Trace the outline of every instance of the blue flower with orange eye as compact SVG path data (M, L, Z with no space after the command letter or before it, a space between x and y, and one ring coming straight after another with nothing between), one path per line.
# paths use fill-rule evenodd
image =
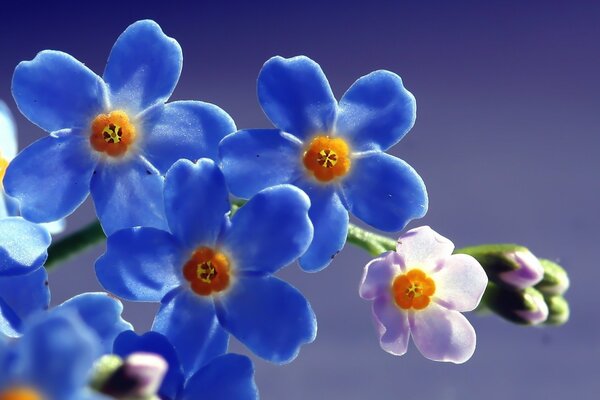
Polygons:
M165 35L155 21L143 20L130 25L117 40L111 52L102 79L67 53L55 51L42 51L33 60L19 63L13 76L12 89L18 108L31 121L51 134L37 141L22 151L9 166L4 182L7 193L18 200L24 217L35 222L47 222L67 216L83 202L91 191L97 214L107 235L121 228L141 225L167 229L162 200L164 180L162 176L175 161L182 158L216 157L217 144L223 136L235 130L235 125L226 113L214 105L195 101L180 101L164 104L175 88L182 68L182 52L178 43Z
M162 305L154 321L153 329L167 336L175 348L185 371L193 370L207 360L226 351L229 332L258 356L273 362L285 363L295 358L301 345L313 341L316 334L316 320L310 305L298 290L271 274L297 259L307 248L312 238L313 229L308 217L309 199L302 191L291 185L280 185L261 191L229 218L230 204L223 174L212 160L202 159L195 163L180 159L166 174L164 199L169 231L145 227L124 229L108 237L106 253L96 261L96 273L103 287L121 298L137 301L161 301Z
M17 340L8 341L0 334L0 399L55 400L98 400L107 398L88 389L87 384L93 364L100 353L100 347L96 337L73 312L63 312L40 314L32 320L27 321L23 336Z
M8 216L18 216L19 212L18 205L15 200L7 196L4 192L4 188L2 184L6 169L14 157L16 156L18 147L15 123L9 109L5 103L0 100L0 188L2 192L0 195L0 218ZM59 233L63 231L65 227L65 221L61 220L50 222L42 225L52 234Z
M132 331L126 331L118 336L114 344L114 353L124 358L135 353L152 353L160 356L168 363L168 369L158 393L163 399L182 400L194 400L198 399L207 400L258 400L258 390L254 381L254 370L251 361L247 357L235 354L220 355L209 361L199 369L185 374L179 362L176 351L166 337L156 332L148 332L141 336Z
M378 229L389 231L400 231L410 220L424 216L428 205L427 193L422 178L405 162L384 152L407 133L415 123L416 107L414 97L405 89L399 76L391 72L382 70L371 73L357 80L344 95L338 104L319 65L307 57L300 56L288 59L275 57L266 62L258 76L258 98L264 112L277 129L242 130L226 136L220 145L220 159L229 187L234 195L246 198L269 186L285 183L296 185L308 193L312 204L309 214L314 226L314 239L309 249L300 259L300 266L307 271L317 271L327 266L345 243L350 212L360 219Z

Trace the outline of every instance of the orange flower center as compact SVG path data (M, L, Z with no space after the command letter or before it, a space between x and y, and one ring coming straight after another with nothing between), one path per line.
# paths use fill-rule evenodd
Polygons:
M230 278L230 266L229 261L224 254L208 247L201 247L196 249L190 258L183 267L183 274L186 280L190 282L191 289L196 293L204 296L225 290L229 286Z
M14 387L0 392L0 400L43 400L44 398L36 391L30 388L26 387Z
M420 269L411 269L405 274L397 276L394 280L392 286L392 294L397 305L404 310L412 309L421 310L428 306L436 289L435 282L430 278Z
M91 130L90 142L92 146L96 151L105 153L114 157L123 155L136 139L136 132L135 128L131 123L127 115L124 111L118 110L105 114L100 114L93 120Z
M328 136L315 136L306 148L303 158L304 165L309 172L313 174L316 179L322 182L328 182L336 178L347 174L351 165L349 145L342 138L331 138Z

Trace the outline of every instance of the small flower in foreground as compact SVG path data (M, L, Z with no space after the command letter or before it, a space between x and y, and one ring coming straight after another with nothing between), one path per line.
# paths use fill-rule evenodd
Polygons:
M0 400L93 400L106 399L101 395L92 393L86 386L94 362L100 354L100 346L93 332L89 330L75 314L67 312L59 313L42 313L32 320L28 320L22 338L8 342L0 334Z
M196 370L189 373L190 378L186 380L175 350L166 337L156 332L148 332L141 336L132 331L121 333L115 342L114 353L124 358L140 352L153 353L162 357L169 365L168 371L158 393L163 398L177 400L258 400L258 392L254 379L254 370L251 362L247 357L235 354L227 354L218 356Z
M306 192L311 200L310 217L315 229L313 243L300 259L301 268L308 271L317 271L327 266L344 245L348 228L349 212L377 229L388 231L400 231L410 220L424 216L428 206L426 188L420 176L404 161L384 152L404 137L414 124L416 115L415 98L404 88L401 78L392 72L380 70L359 78L343 96L338 104L319 65L307 57L301 56L292 58L273 57L265 63L258 77L258 96L262 109L277 129L242 130L225 137L218 148L224 174L233 194L246 199L266 187L286 183L296 185Z
M0 101L0 192L0 218L8 216L19 216L19 210L17 202L4 193L3 179L9 164L16 155L18 146L17 141L16 127L12 116L8 108L4 102ZM63 231L65 227L65 220L60 220L42 224L52 235Z
M70 215L86 198L91 191L97 214L107 235L121 228L142 225L166 229L162 198L163 175L173 162L181 158L216 158L217 144L225 135L235 130L235 124L224 111L210 104L194 101L180 101L164 104L175 88L182 69L182 52L178 43L165 35L156 22L145 20L130 25L117 40L111 52L102 79L67 53L56 51L42 51L33 60L20 63L15 70L12 83L12 93L19 109L30 121L51 134L23 150L10 164L4 182L7 193L18 200L23 217L35 222L47 222Z
M417 347L424 356L432 360L462 363L468 360L475 350L476 336L473 327L460 312L471 311L477 307L485 290L488 279L482 267L473 257L462 254L451 255L454 249L453 243L426 226L410 230L399 238L396 252L388 252L367 264L359 291L361 298L374 301L373 311L380 337L381 348L393 355L404 355L407 350L409 336L412 336Z
M201 159L195 163L185 160L177 161L168 172L165 181L165 208L170 231L141 227L121 230L108 237L106 253L96 261L96 272L99 280L106 290L128 300L163 302L154 322L153 330L163 333L173 345L186 372L193 370L205 361L226 351L228 331L257 355L272 362L283 363L293 360L302 345L313 341L316 334L315 316L308 302L297 289L271 275L298 258L307 248L314 233L308 215L309 199L303 192L291 185L279 185L260 192L239 209L230 220L228 215L230 209L229 196L223 175L215 163L208 159Z

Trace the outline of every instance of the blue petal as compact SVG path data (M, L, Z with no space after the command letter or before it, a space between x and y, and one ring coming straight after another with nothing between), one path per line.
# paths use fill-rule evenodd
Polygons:
M299 291L287 283L271 276L255 277L239 277L228 293L216 300L217 315L221 324L226 329L255 354L263 359L276 363L289 363L297 356L301 345L312 342L315 338L317 329L316 318L308 302Z
M16 129L13 117L9 109L5 103L0 100L0 157L11 161L17 153L17 144Z
M302 269L308 272L316 272L321 270L326 267L341 250L345 244L347 235L349 218L348 212L344 207L338 195L331 185L317 185L314 186L302 185L302 189L304 189L311 199L311 207L309 211L309 217L314 227L314 237L308 249L300 259L299 262Z
M48 222L57 220L71 214L87 197L90 189L90 182L97 160L94 155L90 153L88 140L72 132L66 132L58 136L50 135L35 142L19 153L9 166L3 181L7 194L19 201L22 215L27 219L36 222Z
M225 111L214 105L197 101L179 101L156 107L144 114L142 123L143 139L141 143L144 154L152 164L164 174L176 160L183 158L194 160L205 157L217 160L217 151L219 142L227 135L236 130L235 123Z
M183 243L192 248L202 245L213 247L219 235L225 216L230 210L229 195L223 175L215 163L208 159L202 159L195 163L187 160L179 160L167 173L164 193L166 213L171 233Z
M336 122L336 132L349 140L354 151L380 150L386 150L400 140L414 125L416 117L416 102L412 94L404 88L401 78L397 75L389 71L379 70L362 77L351 86L341 99L339 116Z
M20 217L8 217L0 220L0 276L18 274L28 273L42 265L45 261L47 257L47 249L50 245L51 239L49 234L43 227L25 220Z
M177 41L165 35L158 24L150 20L142 20L130 25L119 37L112 48L103 77L109 87L111 104L113 108L123 109L128 112L134 114L158 103L164 103L171 95L177 83L181 72L183 60L182 51Z
M184 372L188 377L213 358L222 354L227 350L229 336L221 327L216 317L214 305L211 298L197 295L186 289L177 289L164 298L160 309L155 318L152 329L165 335L173 345L182 364Z
M318 64L303 55L287 59L277 56L267 61L260 72L258 79L258 97L263 110L267 116L277 128L303 139L309 138L313 135L331 131L336 117L337 104L326 77Z
M342 183L343 190L350 211L359 218L377 229L388 231L401 231L410 220L423 217L428 209L428 199L425 186L419 175L406 162L387 154L378 152L361 158L354 158L350 175Z
M258 400L258 390L254 381L254 369L251 360L247 357L235 354L226 354L215 359L191 377L187 383L183 393L182 400L198 400L200 393L202 400L223 400L227 399L244 400Z
M7 326L0 322L0 333L4 333L9 336L15 336L14 333L22 331L22 322L32 315L36 313L47 309L50 301L50 292L48 287L47 274L45 268L39 268L27 274L14 276L0 276L0 309L4 309L1 313L11 325L6 332L3 332L2 325ZM6 309L10 307L10 311Z
M301 162L301 157L303 149L302 142L293 136L277 130L266 130L242 130L225 137L219 146L219 150L222 168L231 191L236 197L249 198L261 190L278 184L289 183L295 180L302 173Z
M96 262L96 275L101 285L108 291L127 300L142 301L159 301L171 290L180 285L180 269L184 263L182 252L174 237L167 232L151 228L138 227L119 231L107 238L107 250Z
M26 327L23 337L17 343L17 358L21 363L22 370L25 371L24 381L29 383L38 388L50 399L69 399L86 385L93 363L100 354L98 344L92 332L74 315L67 313L46 313Z
M164 212L163 192L164 186L164 179L156 169L143 157L137 156L129 160L115 163L103 162L99 164L91 181L91 192L98 217L106 234L109 235L120 229L138 226L152 227L164 230L168 229Z
M308 216L308 210L311 204L307 195L296 187L289 185L279 185L261 191L236 212L232 220L231 228L226 232L223 238L223 246L228 254L232 255L235 268L242 271L248 271L262 273L272 273L295 260L306 251L313 235L313 228Z
M20 111L32 122L48 132L52 132L68 128L87 128L94 117L105 109L105 97L106 89L103 80L84 65L68 54L58 51L46 50L37 54L33 60L21 62L15 69L12 82L12 93Z
M113 343L115 339L121 332L133 329L132 325L122 318L123 306L121 302L105 293L85 293L74 297L64 302L54 310L61 312L64 310L73 310L81 319L98 337L103 353L111 353L113 348Z
M161 356L168 364L168 369L160 388L158 394L169 399L176 399L183 388L184 376L176 353L173 347L166 337L157 332L148 332L140 336L130 330L122 333L117 337L114 343L114 353L124 358L136 352L143 352L156 354Z

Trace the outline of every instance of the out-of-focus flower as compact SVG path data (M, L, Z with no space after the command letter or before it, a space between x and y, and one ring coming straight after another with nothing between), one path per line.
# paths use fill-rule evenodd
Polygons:
M17 153L18 146L15 122L6 104L0 100L0 192L0 219L9 216L19 216L19 210L17 202L4 193L3 179L8 166ZM61 218L60 220L42 224L51 234L61 233L65 227L65 221Z
M102 79L67 53L55 51L42 51L33 60L20 63L15 70L12 83L13 96L21 112L32 122L51 134L24 149L11 163L3 180L7 193L19 201L22 215L33 222L47 222L67 216L83 202L91 191L97 214L107 235L121 228L142 225L166 229L162 196L164 181L162 176L173 162L181 158L216 157L217 145L221 138L236 129L230 116L216 106L196 101L180 101L164 104L175 88L182 68L182 52L178 43L165 35L156 22L145 20L130 25L117 40L111 52Z
M163 398L178 400L258 400L258 392L254 379L254 371L251 361L246 357L234 354L227 354L218 356L196 370L188 372L189 380L185 376L180 364L175 350L166 337L156 332L148 332L140 337L132 331L121 333L115 342L114 353L125 358L124 367L132 355L143 353L148 354L156 354L168 363L168 371L157 393Z
M401 355L407 351L408 340L411 335L417 347L424 356L435 361L466 362L475 351L476 337L474 329L461 312L470 311L476 308L485 290L488 280L483 268L473 257L462 254L451 255L454 248L453 243L426 226L410 230L399 238L396 252L388 252L367 264L359 291L360 297L373 301L373 312L380 337L381 348L392 354Z
M8 342L0 334L0 399L5 400L93 400L106 399L102 395L94 393L87 388L88 379L94 362L100 353L100 346L96 337L75 314L66 312L42 313L26 322L23 337Z
M307 57L300 56L288 59L275 57L266 62L258 76L258 96L262 109L277 129L242 130L227 136L221 143L219 149L223 170L233 194L247 199L262 189L278 184L289 183L302 188L311 199L310 217L315 229L313 242L306 253L300 258L300 266L306 271L316 271L326 267L345 244L348 226L348 211L379 230L400 231L410 220L422 217L427 211L428 201L425 185L417 173L404 161L385 153L407 133L415 122L416 106L414 97L405 89L399 76L391 72L382 70L373 72L357 80L344 95L338 104L319 65Z
M137 301L161 301L162 305L154 321L153 329L166 335L175 348L185 371L192 371L209 359L226 351L228 331L257 355L272 362L285 363L295 358L301 345L315 340L317 320L310 306L299 290L271 275L298 258L306 249L312 238L313 229L307 214L310 204L308 197L294 186L281 185L264 190L252 198L229 219L230 202L223 175L215 163L207 158L194 163L186 160L179 160L167 173L165 187L165 208L170 231L141 227L122 230L110 236L107 241L107 252L96 262L96 273L101 284L109 291L125 299Z

